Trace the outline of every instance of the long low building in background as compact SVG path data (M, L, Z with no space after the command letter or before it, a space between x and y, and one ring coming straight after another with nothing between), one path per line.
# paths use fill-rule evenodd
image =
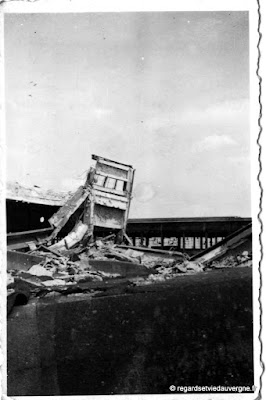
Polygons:
M129 218L127 226L127 234L132 240L134 245L139 246L147 246L155 248L174 249L179 251L183 251L191 255L195 254L221 241L227 236L251 223L251 218L246 218L230 216L228 217L195 217L191 218L187 217L165 218ZM7 183L6 203L7 213L7 233L24 232L29 230L49 228L50 226L48 220L65 202L71 196L72 192L58 193L52 190L46 191L37 186L29 188L24 187L17 183Z

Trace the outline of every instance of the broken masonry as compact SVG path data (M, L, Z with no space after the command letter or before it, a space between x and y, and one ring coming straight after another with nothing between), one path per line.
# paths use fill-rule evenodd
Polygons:
M79 219L70 233L60 241L52 246L51 249L58 250L67 250L72 248L80 242L84 245L93 238L94 230L98 227L116 232L116 241L121 243L124 237L131 245L130 240L126 234L126 228L132 195L132 191L135 171L131 165L124 164L98 156L92 154L92 159L96 161L95 166L90 168L86 181L49 220L49 222L54 229L48 240L48 243L54 241L63 227L65 226L71 217L79 208L83 207L83 211Z

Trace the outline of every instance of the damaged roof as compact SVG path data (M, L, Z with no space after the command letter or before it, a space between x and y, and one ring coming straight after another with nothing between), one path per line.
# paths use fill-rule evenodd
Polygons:
M22 185L17 182L7 182L6 187L6 199L9 200L20 201L29 203L42 204L56 206L61 206L65 203L66 199L70 196L72 192L56 192L52 190L46 190L39 187L35 185L31 187L26 187Z

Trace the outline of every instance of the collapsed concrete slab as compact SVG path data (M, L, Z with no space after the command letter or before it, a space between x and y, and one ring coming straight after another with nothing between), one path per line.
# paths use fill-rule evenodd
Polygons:
M228 236L223 240L211 247L197 254L190 259L193 261L199 262L205 265L210 264L214 261L221 263L225 258L232 257L239 261L238 264L245 261L238 258L242 254L240 253L246 252L250 255L248 259L252 259L252 225L251 223L246 226L240 229Z
M79 222L83 221L83 226L88 228L84 234L88 240L92 237L95 228L99 227L109 231L115 231L121 241L126 234L126 228L130 206L135 171L132 166L94 155L91 156L95 162L95 166L91 167L88 173L85 184L78 189L67 201L49 220L50 224L55 228L50 236L49 241L54 240L60 231L66 224L70 218L79 208L83 207L83 211L79 216Z

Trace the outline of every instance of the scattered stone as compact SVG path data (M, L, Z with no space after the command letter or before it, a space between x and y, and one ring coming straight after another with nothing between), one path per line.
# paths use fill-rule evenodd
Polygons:
M48 276L52 277L52 272L41 266L42 265L36 264L38 265L33 265L27 272L30 274L37 276Z
M77 273L77 269L73 266L68 266L67 269L67 271L69 275L75 275Z
M66 284L66 282L64 280L60 279L54 279L53 281L49 280L42 282L46 287L55 286L65 286Z
M14 277L9 273L7 273L7 288L11 288L14 283Z
M52 298L59 296L60 296L60 293L55 291L50 291L52 292L48 292L45 296L45 297Z
M26 288L30 292L35 295L46 295L52 291L52 293L62 292L66 293L77 290L82 291L84 287L87 287L86 283L106 281L103 283L108 285L110 280L124 277L119 273L105 272L101 270L97 270L95 266L90 265L90 260L97 260L130 262L136 264L141 264L150 274L144 277L135 277L130 279L131 284L139 286L162 282L175 278L184 274L193 274L216 269L238 267L252 267L252 254L247 251L245 251L235 256L226 256L226 254L220 259L204 265L199 262L191 261L185 258L178 259L172 254L153 254L148 251L135 250L131 248L124 248L117 246L112 242L99 239L83 248L76 247L72 250L67 250L67 254L61 255L39 250L35 250L34 254L43 256L44 260L40 264L34 265L27 271L9 271L7 278L7 285L8 289ZM78 284L86 284L83 286Z
M41 282L49 280L53 280L53 277L49 275L39 275L39 276L32 274L27 271L18 271L20 272L16 275L19 277L29 281L38 283Z
M145 254L142 252L138 251L128 248L130 249L126 249L124 253L127 256L133 258L139 258L140 256L140 258Z
M247 267L252 267L252 258L251 254L247 251L244 251L241 255L231 256L224 257L216 261L213 261L209 267L212 268L216 269L227 268L242 267L249 266Z
M183 264L177 264L176 267L178 271L182 273L186 273L187 271L187 267Z
M81 274L79 275L75 275L74 280L75 278L75 282L81 283L84 282L103 281L103 278L101 276L92 274Z
M73 282L74 280L74 275L70 275L65 273L62 273L58 272L53 275L53 279L56 280L64 280L66 282Z
M252 267L252 260L249 260L245 261L238 265L238 267Z
M100 240L96 240L95 242L95 246L98 248L102 248L104 245L104 243Z
M121 274L117 273L110 273L102 271L99 271L99 274L104 278L117 278L121 277Z
M199 263L187 261L186 262L185 260L184 265L188 271L191 270L195 272L203 272L204 270L204 266Z

